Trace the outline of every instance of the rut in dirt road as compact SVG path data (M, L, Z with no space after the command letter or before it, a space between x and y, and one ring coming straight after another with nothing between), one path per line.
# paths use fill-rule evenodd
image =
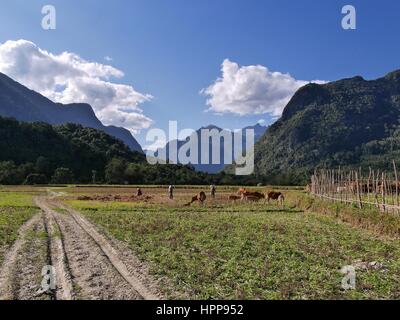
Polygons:
M135 259L125 260L126 252L122 253L97 231L96 228L78 214L70 209L66 210L56 201L45 198L37 198L37 205L42 209L50 227L58 229L59 235L57 242L53 238L51 249L53 259L53 265L56 269L57 275L57 299L97 299L106 300L110 299L133 300L143 299L156 300L161 297L158 291L152 286L144 285L143 279L132 264ZM62 207L62 213L57 211Z
M41 287L41 279L42 281L41 271L44 266L49 264L47 257L47 240L43 217L41 214L37 214L29 220L20 228L17 239L5 255L0 271L0 300L21 300L44 299L49 299L49 296L38 294Z
M54 296L55 300L72 300L74 296L73 292L73 288L70 271L68 265L68 259L65 250L60 228L55 218L51 209L44 203L40 200L36 198L35 202L42 210L44 221L45 229L48 235L48 239L47 248L49 265L53 266L55 270L55 284L56 286Z
M17 239L5 255L5 258L0 270L0 300L39 300L47 299L69 300L73 299L73 293L71 279L66 263L67 259L61 238L59 228L52 214L47 210L43 210L28 221L20 228ZM42 274L43 270L51 273L55 269L56 289L43 287L44 276ZM54 279L54 274L49 274L49 278Z

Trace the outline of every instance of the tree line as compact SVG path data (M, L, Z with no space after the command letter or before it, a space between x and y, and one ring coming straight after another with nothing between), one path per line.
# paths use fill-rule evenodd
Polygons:
M209 174L197 171L190 165L163 164L153 165L148 164L144 155L131 150L121 141L101 131L72 124L53 126L46 123L27 123L0 117L0 184L6 185L35 184L132 184L178 184L202 185L206 184L241 185L257 185L260 181L260 177L252 176L240 177L227 173Z

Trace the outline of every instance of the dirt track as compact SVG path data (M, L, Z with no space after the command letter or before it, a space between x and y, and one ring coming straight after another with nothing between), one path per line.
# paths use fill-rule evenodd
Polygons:
M155 300L163 298L157 289L157 283L148 275L146 267L130 253L128 249L113 239L101 234L96 227L87 221L78 213L64 206L53 198L41 197L35 200L41 211L21 228L18 239L10 249L0 270L0 299L54 299L58 300L89 299ZM47 265L54 266L56 277L56 289L48 292L41 292L42 268Z

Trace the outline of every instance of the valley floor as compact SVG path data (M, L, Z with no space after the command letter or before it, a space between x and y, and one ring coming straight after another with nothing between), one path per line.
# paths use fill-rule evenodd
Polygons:
M201 189L188 186L175 189L175 200L168 200L165 188L143 188L144 195L140 198L133 196L137 188L114 187L18 188L0 188L0 299L202 299L400 299L400 240L338 218L338 215L321 213L315 208L303 211L308 196L297 190L284 190L288 200L283 209L278 208L276 203L232 203L226 199L237 190L230 188L219 188L216 199L206 201L205 207L194 203L191 207L183 206ZM54 265L57 276L57 289L41 293L42 269L44 265ZM344 266L354 266L356 270L356 290L342 290L342 281L345 275L340 272Z

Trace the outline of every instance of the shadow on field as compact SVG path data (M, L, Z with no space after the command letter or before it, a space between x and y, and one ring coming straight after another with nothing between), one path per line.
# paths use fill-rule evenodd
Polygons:
M261 210L261 213L262 212L273 213L304 213L304 211L299 209L293 208L289 209L271 209ZM260 212L260 211L260 210L255 210L256 211Z
M268 214L279 214L277 213L286 214L295 214L304 213L304 210L295 207L291 208L264 208L256 207L252 208L246 207L247 208L239 207L197 207L197 208L194 207L190 208L176 208L176 211L183 212L187 211L188 212L203 212L224 213L239 213L244 215L249 213Z

